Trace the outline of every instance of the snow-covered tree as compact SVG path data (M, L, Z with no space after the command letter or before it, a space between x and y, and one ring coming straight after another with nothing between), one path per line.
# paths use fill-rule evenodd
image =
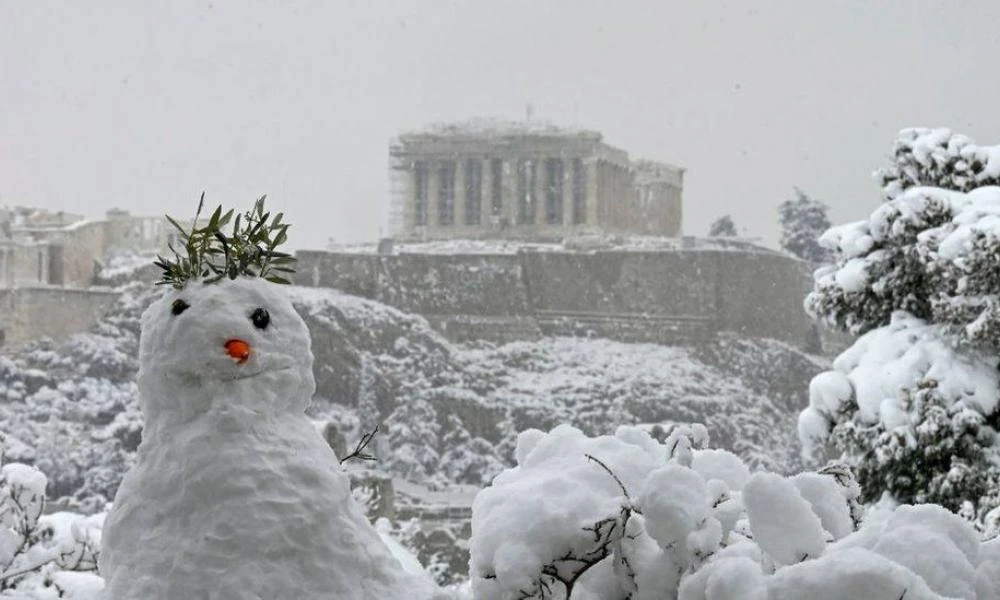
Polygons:
M504 468L504 464L497 458L492 444L480 437L474 437L468 432L460 419L454 415L448 415L447 432L442 438L442 454L440 460L441 470L449 481L462 484L485 485Z
M735 223L730 215L726 214L712 222L709 228L708 235L710 237L734 237L738 236L738 232Z
M96 573L100 539L100 523L103 516L89 517L67 513L44 515L46 476L36 468L18 463L0 465L0 598L62 597L84 589L100 589L101 579ZM49 590L48 594L35 596L43 590Z
M788 477L763 471L753 472L731 452L707 448L707 433L702 425L676 426L661 443L639 428L621 426L613 436L589 437L572 427L560 426L546 434L535 429L519 436L516 467L500 474L489 487L479 493L473 507L470 572L476 600L522 599L683 600L763 600L781 598L895 600L911 598L994 598L1000 589L1000 539L983 543L968 522L936 505L875 506L863 517L857 501L860 490L849 469L840 464Z
M360 378L357 405L357 412L361 429L365 431L371 431L377 425L381 424L381 417L376 400L376 366L374 360L365 353L360 360Z
M1000 156L995 155L996 147L980 146L967 136L954 133L948 129L909 128L900 132L894 144L892 164L875 172L882 186L885 200L893 200L910 187L934 187L965 192L979 187L1000 185Z
M827 216L827 207L823 203L813 199L796 187L794 191L796 196L795 200L788 200L779 205L779 220L782 228L780 244L783 249L800 258L814 264L824 263L829 257L830 252L819 244L818 239L831 225Z
M896 144L894 165L879 172L886 201L868 219L832 228L822 236L821 243L834 253L835 264L816 270L814 291L806 299L806 309L817 318L863 337L835 361L833 370L812 380L809 408L800 415L800 437L808 447L830 442L856 470L869 501L886 492L903 502L934 502L976 518L981 528L998 521L1000 462L997 365L1000 360L1000 213L1000 149L976 146L967 138L942 130L903 130Z
M439 428L436 412L431 404L421 398L414 398L404 402L387 417L389 456L379 464L391 473L412 481L425 482L432 479L436 473L440 457L438 452L439 438Z

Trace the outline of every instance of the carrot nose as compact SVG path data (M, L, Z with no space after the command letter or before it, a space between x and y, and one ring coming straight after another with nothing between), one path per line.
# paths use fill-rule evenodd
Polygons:
M239 364L243 364L249 359L251 351L250 345L245 341L238 339L231 339L224 344L227 354L235 360Z

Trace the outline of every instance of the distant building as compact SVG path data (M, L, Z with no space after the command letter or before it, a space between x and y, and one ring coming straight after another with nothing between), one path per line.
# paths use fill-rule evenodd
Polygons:
M0 208L0 288L48 285L71 287L86 287L92 284L95 273L108 255L124 252L147 253L164 252L177 233L162 217L137 217L119 209L108 210L104 220L87 220L83 216L21 207Z
M5 350L42 337L58 340L91 327L117 297L113 291L89 288L106 259L119 253L134 253L142 255L166 251L167 244L177 238L177 232L161 217L136 217L123 210L109 210L103 220L89 220L82 216L22 207L0 208L0 348ZM182 227L190 227L189 223L181 222Z
M402 240L473 238L559 239L576 235L597 233L677 236L681 233L683 169L666 163L631 160L626 152L605 143L600 132L564 129L536 122L476 121L430 127L423 132L402 134L390 144L390 234Z

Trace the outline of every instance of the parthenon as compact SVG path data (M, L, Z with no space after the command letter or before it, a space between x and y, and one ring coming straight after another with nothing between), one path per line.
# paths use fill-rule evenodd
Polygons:
M582 130L570 130L533 122L476 121L434 126L423 131L401 135L389 145L391 195L390 230L393 237L405 240L477 238L556 239L574 235L595 233L679 236L682 216L681 197L684 170L676 166L646 160L632 161L626 152L605 143L600 132Z

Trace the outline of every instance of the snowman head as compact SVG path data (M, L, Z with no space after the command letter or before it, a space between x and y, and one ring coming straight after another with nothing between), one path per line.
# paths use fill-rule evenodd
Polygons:
M291 412L303 413L315 389L309 333L306 326L279 285L258 278L241 277L234 280L225 279L210 283L194 281L179 289L169 289L143 313L141 325L139 386L142 407L148 425L189 422L200 417L224 414L251 421L271 418Z
M179 233L180 251L171 244L174 258L159 257L154 264L164 270L160 283L171 287L143 313L141 324L139 388L147 430L152 435L171 424L186 423L204 416L243 428L286 413L303 413L315 389L308 329L278 284L288 282L281 274L293 272L294 257L276 250L287 238L288 224L283 224L281 212L273 216L264 208L265 197L258 199L251 210L239 215L216 208L205 225L197 225L204 203L204 193L189 229L167 216Z

